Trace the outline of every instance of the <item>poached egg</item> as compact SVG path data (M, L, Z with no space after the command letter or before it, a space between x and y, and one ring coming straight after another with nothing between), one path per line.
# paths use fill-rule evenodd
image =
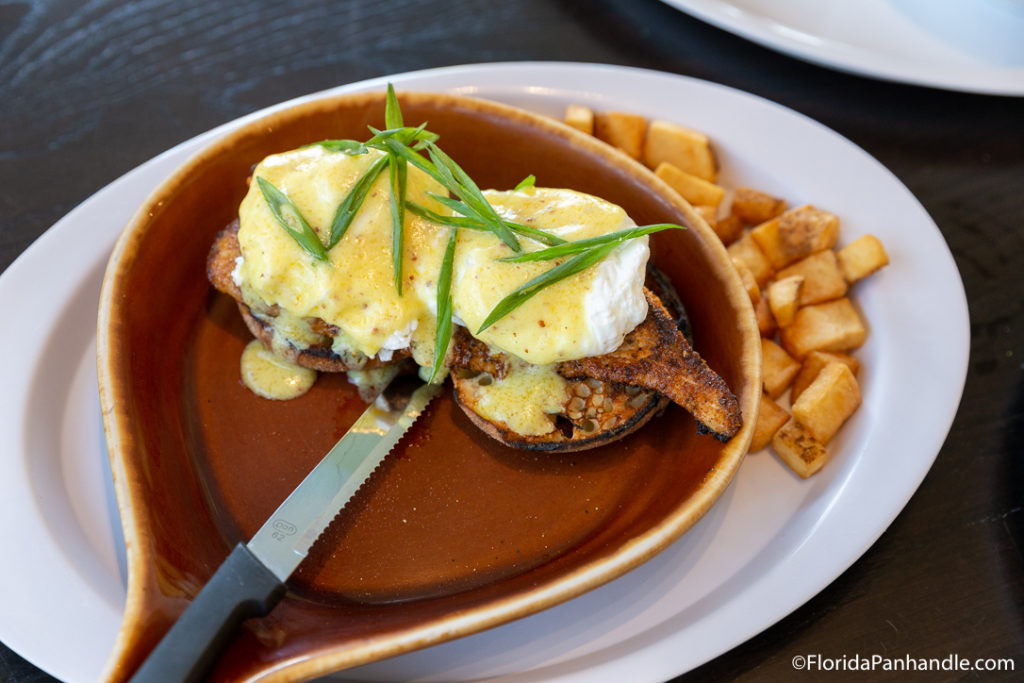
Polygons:
M312 258L277 221L254 180L240 207L238 236L241 252L232 276L254 313L274 307L275 342L302 348L323 340L309 324L316 317L338 329L333 339L334 351L389 360L393 352L408 348L418 365L431 367L435 354L437 284L450 228L405 211L402 295L396 289L392 263L391 186L386 172L375 181L343 238L328 253L327 262ZM498 260L514 253L491 232L459 229L452 279L453 321L489 345L535 366L609 353L648 315L643 286L649 252L647 236L628 240L600 262L545 289L480 333L480 324L505 296L558 263L554 261L511 263ZM354 156L315 145L267 157L254 169L253 176L266 179L286 195L325 244L335 212L355 183L383 153L375 150ZM487 191L483 193L502 218L544 230L571 242L635 226L622 208L593 196L566 189L531 187L512 191ZM424 171L408 166L406 198L442 215L450 212L430 194L447 195L447 191ZM529 238L518 237L524 251L534 251L546 246Z

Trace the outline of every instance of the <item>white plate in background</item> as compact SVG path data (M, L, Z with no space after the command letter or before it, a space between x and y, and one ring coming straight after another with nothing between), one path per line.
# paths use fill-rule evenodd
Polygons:
M338 674L334 680L472 680L662 681L696 667L769 627L829 584L866 551L902 509L930 467L954 417L966 375L969 333L965 293L950 252L933 221L900 181L860 148L814 121L768 101L715 84L660 72L600 65L525 62L441 68L364 81L308 97L383 88L389 80L399 89L443 91L490 98L559 117L570 102L669 119L706 132L713 140L723 168L721 183L750 185L787 198L791 204L810 202L840 215L842 243L870 231L885 243L893 264L854 288L853 296L869 321L872 334L859 352L864 403L831 446L833 460L814 479L799 481L771 453L751 454L727 492L691 531L650 562L599 589L544 612L468 637ZM0 518L7 520L8 546L16 548L0 566L0 640L37 666L70 683L96 680L113 645L124 605L124 552L103 441L95 374L95 316L103 270L118 233L150 191L201 145L239 124L238 120L177 146L103 188L46 231L0 278L0 310L19 323L19 334L7 338L7 362L0 367L0 432L9 436L0 454ZM944 301L944 316L928 315L919 301ZM829 160L832 174L817 173L822 157ZM768 138L757 133L767 125L775 132Z
M877 78L958 91L1024 97L1024 0L661 0L667 4L725 30L775 50L820 65Z

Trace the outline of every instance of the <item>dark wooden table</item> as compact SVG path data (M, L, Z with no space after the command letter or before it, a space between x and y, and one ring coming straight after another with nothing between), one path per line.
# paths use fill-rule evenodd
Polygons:
M0 2L0 270L59 218L110 181L174 144L240 115L298 95L365 78L435 66L507 60L565 60L633 65L694 76L753 92L813 117L866 149L900 178L930 212L951 248L967 289L972 337L969 373L958 416L933 468L903 512L874 546L825 590L770 629L679 680L783 680L796 677L790 660L797 654L885 653L921 657L1016 657L1017 673L974 675L985 680L1020 678L1024 669L1024 213L1024 98L970 95L877 81L827 70L768 51L651 0L448 0L444 1L384 0L252 3L224 0L41 2ZM0 644L0 680L17 683L51 679ZM942 301L921 301L942 316Z

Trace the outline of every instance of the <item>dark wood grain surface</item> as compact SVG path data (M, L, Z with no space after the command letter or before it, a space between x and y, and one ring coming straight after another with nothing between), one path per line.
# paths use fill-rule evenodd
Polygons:
M110 181L176 143L243 114L298 95L365 78L435 66L509 60L563 60L633 65L694 76L750 91L815 118L869 151L904 182L934 218L955 256L969 299L972 339L969 372L958 416L932 470L900 516L864 556L816 597L771 628L679 680L799 680L791 659L812 652L834 657L852 653L923 657L1017 657L1015 674L971 674L967 679L1008 680L1024 676L1024 219L1024 99L964 94L878 81L834 72L780 55L709 26L654 0L493 0L303 2L38 0L0 3L0 269L5 268L56 220ZM0 644L0 680L15 683L51 680L48 676ZM920 305L942 316L942 301L921 301ZM955 676L931 673L929 681Z

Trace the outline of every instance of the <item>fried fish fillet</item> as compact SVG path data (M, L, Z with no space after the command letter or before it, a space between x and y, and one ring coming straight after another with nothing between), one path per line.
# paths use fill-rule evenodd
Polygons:
M651 389L666 396L689 412L706 428L718 438L728 440L738 431L742 423L738 400L722 378L694 351L661 301L645 288L649 311L647 318L626 336L622 345L610 354L562 362L557 371L566 378L585 377Z

